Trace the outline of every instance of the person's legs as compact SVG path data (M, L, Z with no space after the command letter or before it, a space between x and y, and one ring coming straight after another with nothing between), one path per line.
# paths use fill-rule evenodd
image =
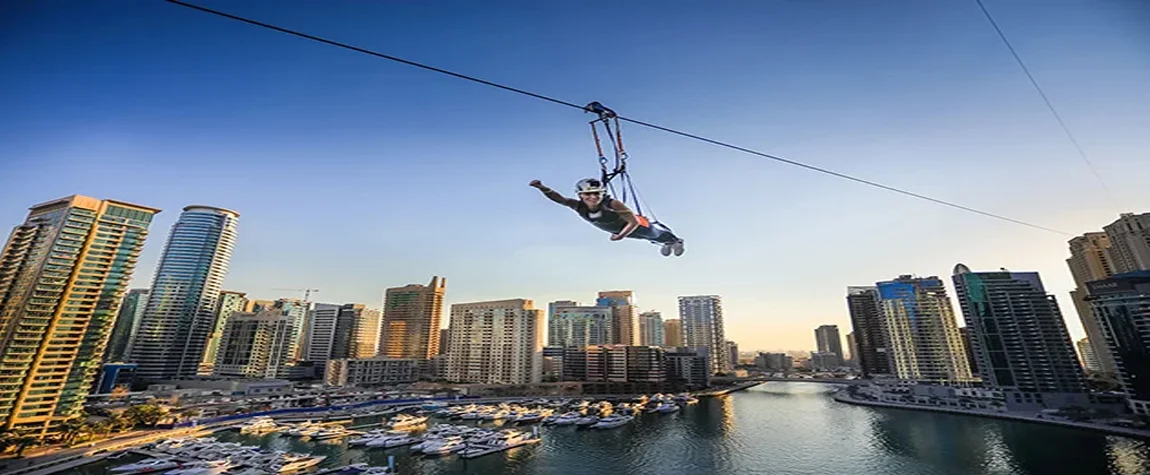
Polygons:
M642 239L655 243L663 244L661 251L662 255L667 256L673 252L677 257L683 253L683 241L672 233L669 229L658 223L653 223L648 226L642 226L638 228L627 237L631 238Z

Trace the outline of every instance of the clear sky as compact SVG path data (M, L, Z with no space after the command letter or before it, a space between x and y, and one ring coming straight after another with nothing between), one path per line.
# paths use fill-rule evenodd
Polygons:
M1066 237L1000 222L651 130L624 126L635 180L657 215L686 239L686 255L668 259L642 241L615 242L526 185L536 177L568 195L577 179L598 173L584 114L550 104L154 1L109 2L2 2L0 20L0 227L18 224L31 204L76 193L162 208L132 284L147 287L172 222L186 204L216 205L240 211L240 236L225 286L261 298L299 295L273 288L316 287L318 301L380 303L383 288L447 277L449 303L514 298L592 301L598 289L633 289L642 308L676 315L678 295L719 294L724 298L727 335L745 349L811 349L815 326L832 323L849 332L844 288L910 274L949 276L954 265L1038 271L1061 303L1073 336L1083 335L1071 303ZM1117 197L1107 198L973 1L561 2L234 2L203 0L201 4L582 103L597 100L626 114L1074 233L1098 230L1123 211L1150 212L1150 132L1150 10L1138 0L985 1Z

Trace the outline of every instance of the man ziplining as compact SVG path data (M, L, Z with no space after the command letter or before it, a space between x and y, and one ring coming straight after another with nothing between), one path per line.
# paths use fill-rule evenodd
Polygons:
M606 188L600 180L589 178L578 181L576 188L579 199L568 198L544 185L538 180L530 181L530 186L537 188L550 200L574 210L585 220L602 230L612 233L610 237L611 241L619 241L625 238L644 239L657 244L662 244L660 252L664 257L673 254L678 257L684 253L684 242L664 226L659 223L652 223L643 216L635 214L621 201L613 199L606 193Z

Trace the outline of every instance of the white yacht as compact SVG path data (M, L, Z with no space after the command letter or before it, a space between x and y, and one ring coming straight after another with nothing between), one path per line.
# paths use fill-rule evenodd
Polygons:
M598 429L609 429L619 427L632 421L634 417L630 416L609 416L602 419L597 423L590 427Z
M679 411L680 407L676 404L672 403L662 403L656 410L657 412L664 413L673 413Z
M571 425L575 424L583 418L583 416L577 412L569 412L557 417L554 421L554 425Z
M266 468L275 473L289 473L299 471L316 466L326 458L326 456L312 456L297 454L284 454Z
M389 420L389 426L394 430L411 430L427 422L429 418L426 416L412 416L404 414L396 416Z
M240 427L240 432L247 434L263 434L280 430L280 427L276 424L274 420L269 417L261 416L253 419Z

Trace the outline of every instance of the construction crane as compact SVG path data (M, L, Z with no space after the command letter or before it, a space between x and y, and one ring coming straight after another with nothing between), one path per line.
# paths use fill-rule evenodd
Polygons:
M287 288L276 288L271 290L282 291L287 291L304 292L304 297L303 301L309 302L310 294L313 292L319 292L320 289L306 288L301 289Z

